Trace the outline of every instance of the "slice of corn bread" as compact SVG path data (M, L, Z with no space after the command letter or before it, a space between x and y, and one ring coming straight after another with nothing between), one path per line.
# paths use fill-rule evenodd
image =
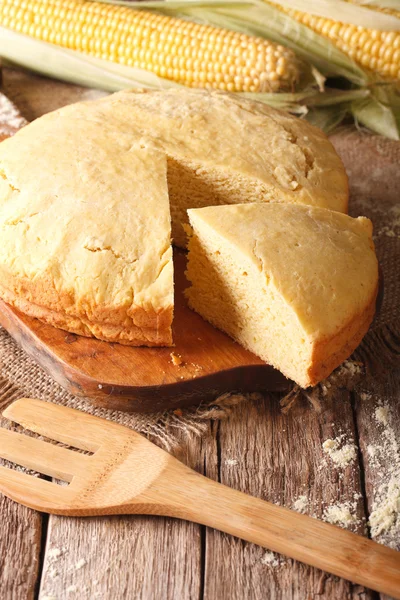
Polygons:
M191 307L215 326L221 329L304 388L317 384L353 352L365 334L373 318L378 284L378 266L373 244L371 222L363 217L354 219L344 214L320 208L286 204L243 204L188 210L192 230L189 245L188 279L192 283L186 293Z

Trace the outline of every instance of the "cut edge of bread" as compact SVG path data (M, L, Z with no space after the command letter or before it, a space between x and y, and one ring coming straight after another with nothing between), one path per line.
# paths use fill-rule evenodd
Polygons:
M304 388L316 385L327 377L339 366L352 355L368 331L375 315L376 302L379 286L379 282L371 299L371 300L362 313L358 315L344 326L336 335L330 338L321 340L315 345L312 357L312 363L307 373L307 377L301 385Z

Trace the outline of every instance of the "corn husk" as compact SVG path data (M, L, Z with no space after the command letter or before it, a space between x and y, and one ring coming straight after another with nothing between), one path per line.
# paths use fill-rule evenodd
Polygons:
M132 88L145 88L160 89L174 87L183 87L176 83L159 77L151 72L107 61L53 45L0 27L0 54L3 64L22 66L40 74L88 87L114 91Z
M311 2L308 0L272 0L277 4L285 8L293 9L320 17L336 20L342 23L351 24L369 29L374 29L382 31L400 31L400 20L396 15L389 13L378 13L374 10L378 5L355 4L342 0L314 0ZM396 10L400 10L399 3Z
M316 109L310 108L307 115L307 120L313 125L321 129L327 134L331 133L333 131L342 123L348 112L348 108L344 105L336 105L334 106L329 106Z
M351 112L355 118L356 122L386 137L393 139L400 139L393 132L400 132L400 94L398 90L388 87L375 87L369 96L363 99L358 99L353 101L351 107Z
M140 2L121 0L99 0L107 3L129 6L137 10L152 10L171 16L177 16L194 21L213 25L268 39L291 48L310 66L298 89L291 93L250 93L242 95L291 112L308 119L328 132L348 115L353 115L357 123L367 127L392 139L400 139L400 110L399 91L396 84L382 82L379 78L364 70L326 38L315 33L310 29L294 20L273 4L260 0L153 0ZM181 87L175 83L144 70L125 66L92 57L31 38L0 27L0 56L10 64L20 65L46 75L79 84L111 91L135 87L160 88ZM392 9L392 0L359 0L362 7L340 0L294 0L298 6L308 7L308 11L329 9L329 19L338 15L338 4L352 7L346 13L348 19L357 9L375 14L375 27L385 28L389 22L385 17L393 17L398 26L400 20L392 15L382 15L371 10L372 5ZM324 86L325 78L343 81L345 90L332 89ZM293 0L281 0L282 5ZM340 15L344 14L340 5Z
M356 3L363 6L367 6L379 8L384 9L388 9L400 11L399 0L352 0Z

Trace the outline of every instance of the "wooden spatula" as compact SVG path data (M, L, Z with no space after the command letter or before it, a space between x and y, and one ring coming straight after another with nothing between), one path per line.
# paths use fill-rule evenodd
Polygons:
M119 514L149 514L170 516L189 520L215 528L378 591L400 599L400 553L334 526L247 495L210 480L190 469L140 435L120 425L71 409L32 399L21 399L9 406L2 415L39 435L94 454L86 455L5 429L0 429L0 456L17 464L69 483L63 486L5 467L0 467L0 491L20 503L41 511L63 515L84 516Z

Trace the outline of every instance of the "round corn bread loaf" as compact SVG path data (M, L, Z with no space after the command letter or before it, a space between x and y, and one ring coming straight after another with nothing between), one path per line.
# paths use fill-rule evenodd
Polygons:
M186 209L219 204L278 202L317 206L343 212L347 210L348 188L344 168L332 145L322 133L305 122L262 104L224 93L176 89L152 92L123 91L93 102L70 105L40 118L0 144L0 297L32 316L74 333L135 345L167 345L172 343L171 326L173 315L173 272L171 242L171 217L174 242L182 247L186 243L182 223L187 222Z

